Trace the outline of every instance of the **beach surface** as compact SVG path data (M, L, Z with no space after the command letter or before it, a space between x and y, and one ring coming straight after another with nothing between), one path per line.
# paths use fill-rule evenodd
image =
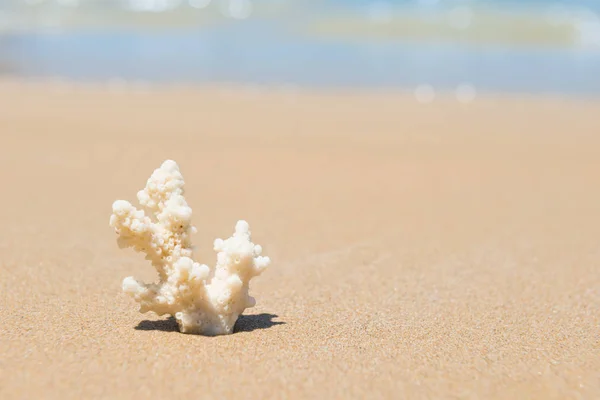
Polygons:
M451 96L440 96L431 104L418 104L410 93L299 91L293 88L112 86L0 80L0 178L2 182L0 252L0 399L249 398L337 398L598 399L600 388L600 101L520 96L479 96L472 104L461 104ZM208 337L179 334L174 321L138 312L137 304L121 292L121 279L132 275L147 282L156 279L154 270L141 254L120 250L108 222L114 199L133 200L153 170L166 159L176 159L186 180L187 200L194 211L196 259L212 266L216 261L211 242L217 237L230 237L237 219L246 219L273 265L250 286L258 305L241 318L233 336Z

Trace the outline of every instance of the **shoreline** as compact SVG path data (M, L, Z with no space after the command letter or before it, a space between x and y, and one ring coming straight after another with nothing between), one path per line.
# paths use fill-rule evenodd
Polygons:
M181 92L210 93L223 97L257 98L267 95L280 95L291 100L302 95L323 96L380 96L405 100L412 100L424 107L440 102L446 104L455 103L466 106L477 101L508 101L512 100L555 103L593 104L600 100L600 93L563 93L557 92L535 93L521 91L482 90L470 84L457 84L454 88L446 86L437 87L427 84L421 84L410 87L328 86L308 85L285 83L236 82L232 81L212 82L197 82L193 81L165 82L137 79L112 78L103 80L99 79L73 79L66 77L34 76L27 77L4 75L0 74L0 88L14 89L19 88L34 90L43 89L55 94L66 95L81 92L93 92L131 95ZM419 94L420 90L428 91L433 88L433 96L427 94ZM466 95L459 93L465 86L470 93Z

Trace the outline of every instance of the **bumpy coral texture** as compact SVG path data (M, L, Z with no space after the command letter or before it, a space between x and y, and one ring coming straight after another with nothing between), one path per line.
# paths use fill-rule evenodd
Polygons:
M236 321L245 309L255 305L255 300L248 293L250 280L263 272L270 262L268 257L261 256L262 246L252 244L248 222L238 220L233 236L227 240L217 239L214 243L214 249L217 253L216 269L211 270L208 266L194 261L190 235L197 231L191 223L192 211L184 197L184 181L177 164L171 160L167 160L149 177L146 187L137 194L142 209L138 209L125 200L114 201L110 224L119 236L117 241L120 248L132 247L135 251L145 253L147 258L157 270L159 277L158 283L145 284L131 277L125 278L122 285L124 292L140 303L140 313L152 311L159 315L170 314L176 318L181 332L216 335L232 333Z

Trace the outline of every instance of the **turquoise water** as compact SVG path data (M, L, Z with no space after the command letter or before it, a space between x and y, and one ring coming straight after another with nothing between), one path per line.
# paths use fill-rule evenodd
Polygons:
M430 0L393 2L357 0L302 1L266 0L181 1L175 0L30 0L26 1L0 0L0 74L29 77L56 77L89 81L118 79L155 82L214 82L337 87L385 87L410 88L426 84L441 90L451 90L462 83L472 85L479 91L600 95L600 2L592 1L458 1Z

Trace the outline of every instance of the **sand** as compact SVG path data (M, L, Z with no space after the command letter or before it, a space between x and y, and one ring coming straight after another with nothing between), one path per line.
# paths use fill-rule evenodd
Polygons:
M418 104L409 94L377 92L327 92L225 87L165 88L31 83L0 81L0 177L2 184L0 215L0 399L182 398L334 398L597 399L600 392L600 101L518 96L482 96L467 106L446 95L429 104ZM153 169L168 157L177 160L186 179L188 197L199 232L195 238L199 260L213 264L212 239L229 236L237 219L248 219L255 239L274 262L250 287L259 304L240 320L232 336L208 337L179 334L173 321L150 314L139 314L135 303L120 292L121 280L130 275L150 281L155 273L139 253L119 250L107 222L114 199L133 199Z

